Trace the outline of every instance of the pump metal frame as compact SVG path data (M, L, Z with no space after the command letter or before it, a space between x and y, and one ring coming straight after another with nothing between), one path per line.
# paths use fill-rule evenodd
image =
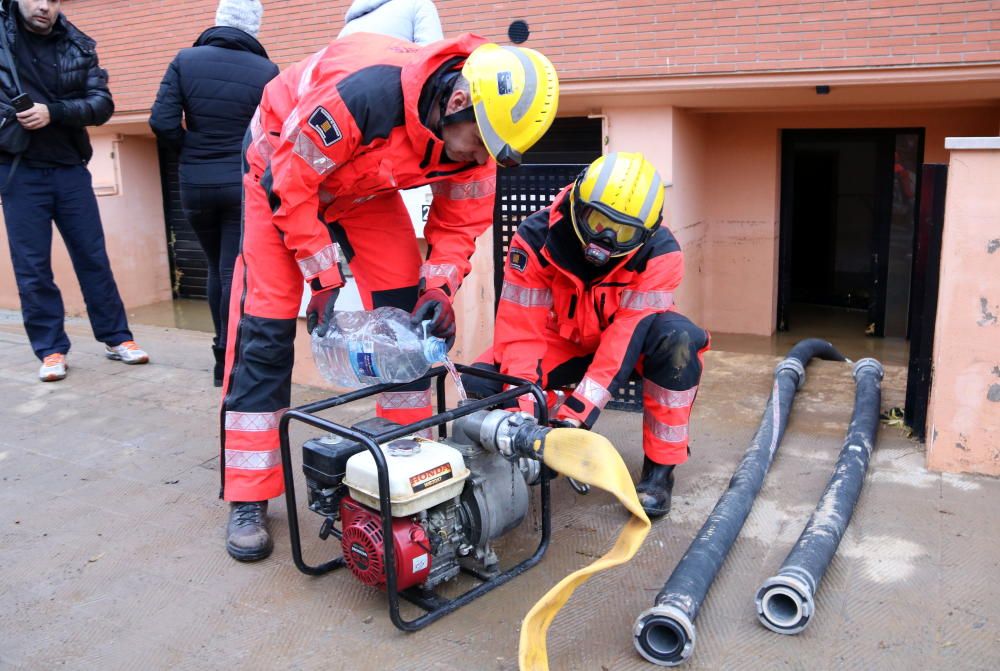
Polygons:
M456 365L458 371L468 375L501 382L511 387L507 390L480 400L471 401L451 410L446 409L445 381L448 371L443 367L434 367L416 381L436 379L438 414L423 420L373 435L336 423L314 414L387 391L397 390L412 383L394 383L373 386L288 410L281 418L278 426L292 556L296 566L305 574L316 576L347 566L343 556L316 566L308 564L303 560L289 437L289 426L293 420L359 443L371 453L377 467L387 592L391 620L396 627L407 632L417 631L509 581L537 564L547 550L551 534L550 486L548 469L542 466L539 486L541 509L541 537L535 552L522 562L451 599L414 587L400 591L397 587L394 543L387 463L379 444L437 426L440 439L447 437L446 423L480 410L496 406L530 393L535 399L536 417L541 427L548 424L548 412L545 395L539 387L526 381L479 368ZM403 619L400 613L400 597L426 611L423 615L411 620ZM330 525L330 534L341 539L341 530ZM463 572L480 579L476 574L463 568Z

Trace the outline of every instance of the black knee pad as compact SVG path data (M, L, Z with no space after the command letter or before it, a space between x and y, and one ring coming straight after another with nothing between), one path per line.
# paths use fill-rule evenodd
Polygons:
M675 313L663 313L658 315L648 332L644 345L645 365L645 376L668 388L685 389L698 383L701 372L701 364L698 358L698 352L708 344L708 335L706 331L693 323L685 316Z

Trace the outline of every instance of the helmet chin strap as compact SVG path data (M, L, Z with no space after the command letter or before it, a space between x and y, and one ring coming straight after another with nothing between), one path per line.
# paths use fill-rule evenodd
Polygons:
M475 116L474 110L471 104L464 108L448 114L446 110L449 103L454 92L455 83L460 75L460 71L452 71L442 75L440 82L441 93L439 98L440 120L441 127L451 125L465 121L475 121Z
M475 114L472 105L470 105L451 114L443 115L441 119L442 126L446 126L468 121L475 121Z

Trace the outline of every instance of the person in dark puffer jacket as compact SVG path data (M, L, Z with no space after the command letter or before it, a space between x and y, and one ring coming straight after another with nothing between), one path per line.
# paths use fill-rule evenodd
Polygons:
M230 288L235 260L239 250L242 188L241 155L243 136L260 100L264 86L278 74L278 68L268 59L266 51L257 40L263 9L259 0L222 0L217 9L215 26L203 32L191 48L182 49L170 64L160 86L149 122L160 141L179 153L179 173L182 208L208 259L208 297L215 329L213 349L215 355L214 386L221 386L224 367Z
M106 250L104 234L90 172L86 166L93 152L85 127L103 125L115 112L106 71L99 66L95 42L64 17L59 0L23 0L3 3L0 21L23 92L31 98L15 118L6 118L6 123L19 123L30 134L27 149L17 154L0 152L0 185L4 190L2 204L25 329L36 356L43 362L38 377L46 383L66 377L65 357L71 345L64 328L65 311L61 293L53 279L51 261L53 220L64 240L80 284L95 338L106 345L106 357L129 364L146 364L150 357L134 343ZM7 58L0 59L0 95L8 106L20 94Z

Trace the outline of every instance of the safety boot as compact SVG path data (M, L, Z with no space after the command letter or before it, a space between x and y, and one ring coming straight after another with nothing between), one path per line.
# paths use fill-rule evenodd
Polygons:
M659 464L644 456L643 468L640 481L636 488L640 503L649 518L660 518L669 512L671 505L671 496L674 480L673 473L675 466Z
M271 554L273 547L273 542L267 529L266 514L268 504L267 500L258 502L232 502L227 530L227 551L236 560L249 562L264 559Z

